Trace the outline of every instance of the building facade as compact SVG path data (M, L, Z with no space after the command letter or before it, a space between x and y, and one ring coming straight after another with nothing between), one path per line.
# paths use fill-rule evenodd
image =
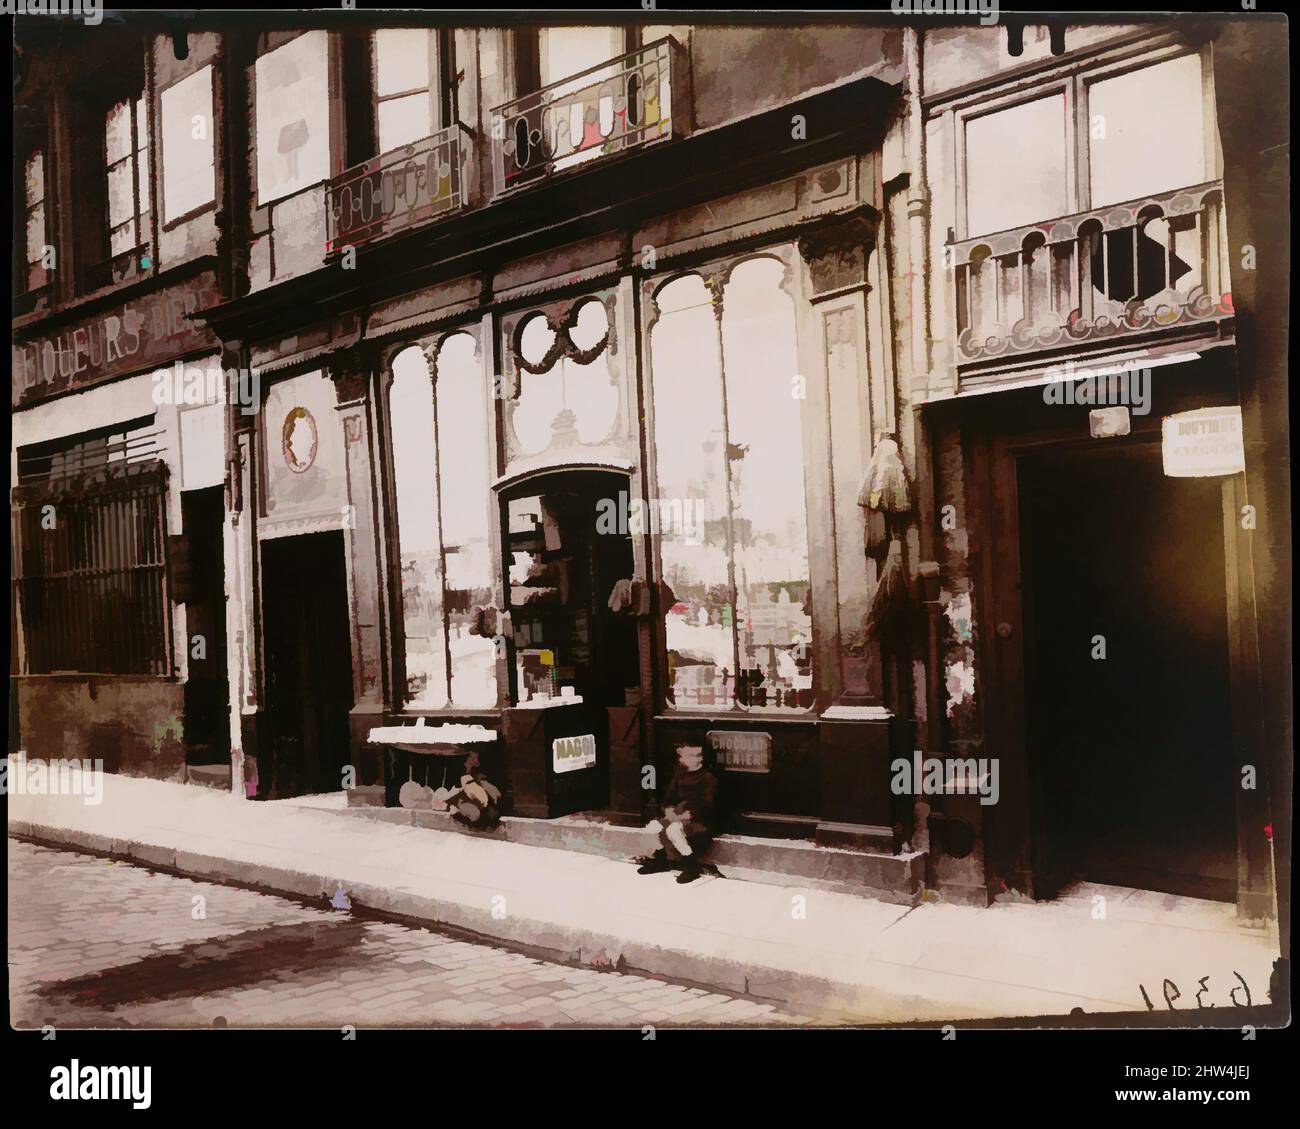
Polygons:
M447 27L352 12L277 28L255 16L176 28L126 20L112 51L98 32L28 42L18 124L14 345L15 730L28 755L106 755L122 771L184 779L219 778L250 798L348 790L350 802L401 804L401 784L442 780L370 733L411 723L481 725L497 735L481 762L515 816L549 819L582 812L629 825L652 815L679 743L702 744L722 779L730 833L850 851L871 859L870 890L901 900L1048 897L1077 877L1233 900L1249 920L1276 917L1276 833L1289 838L1289 698L1271 684L1259 628L1260 492L1230 460L1235 438L1265 461L1285 458L1287 436L1243 395L1235 199L1215 81L1265 25L997 25L881 17L857 23ZM1270 479L1269 567L1290 556L1277 482ZM1226 434L1215 467L1195 436ZM925 758L942 760L936 787L920 787Z

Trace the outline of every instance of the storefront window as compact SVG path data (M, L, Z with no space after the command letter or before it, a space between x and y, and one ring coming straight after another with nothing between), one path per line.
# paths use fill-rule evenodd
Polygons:
M666 640L673 704L680 709L803 709L812 705L812 664L803 450L793 304L781 287L784 264L764 257L739 263L722 289L721 342L712 291L698 275L669 282L656 296L659 316L650 336L659 514L681 515L681 521L660 522L657 537L662 574L675 598L666 615Z
M413 346L395 357L389 403L397 509L408 708L486 708L498 704L495 639L471 633L478 609L492 604L493 560L489 538L490 495L486 391L476 341L462 332L445 338L432 354L437 391L424 350Z
M589 299L573 309L558 329L540 312L524 320L516 338L516 361L520 374L519 396L509 404L510 456L533 456L555 447L598 444L608 439L618 417L619 388L610 371L608 348L610 325L605 305L598 299Z

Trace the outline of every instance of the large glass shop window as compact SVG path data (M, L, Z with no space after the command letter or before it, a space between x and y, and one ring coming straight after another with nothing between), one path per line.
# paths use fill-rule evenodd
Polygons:
M697 274L670 281L656 296L659 315L650 336L659 522L658 544L662 575L675 597L665 621L672 704L681 709L798 710L813 705L810 595L802 433L793 302L781 287L785 265L769 257L737 264L722 289L721 357L712 291Z
M460 333L444 338L430 362L420 347L407 348L395 357L389 398L398 526L408 708L491 707L498 703L495 640L470 632L478 608L493 604L493 560L489 539L490 492L488 419L485 385L476 343L471 335Z

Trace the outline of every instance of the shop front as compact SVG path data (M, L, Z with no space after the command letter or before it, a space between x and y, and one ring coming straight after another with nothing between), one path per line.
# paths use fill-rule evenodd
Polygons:
M637 825L655 811L681 743L700 744L720 777L731 830L894 853L911 819L889 790L889 764L911 709L903 678L885 678L879 643L860 632L876 560L864 553L866 512L858 500L873 441L897 430L884 342L890 322L877 240L881 186L875 160L854 157L751 192L523 258L488 275L441 280L289 337L255 343L250 351L268 394L253 434L236 437L255 513L257 656L259 778L275 773L277 795L322 788L340 771L353 803L398 802L407 776L436 791L446 771L369 737L398 725L484 726L498 738L476 761L502 790L503 813L549 819L577 813ZM350 657L350 684L291 658L285 607L290 595L324 621L304 637L335 640L306 650ZM346 634L333 596L317 590L338 561L345 567ZM709 217L721 212L752 218L723 234ZM346 727L350 753L343 759L325 747ZM275 697L296 703L289 723ZM628 243L654 252L629 261ZM332 703L329 720L307 700Z
M927 407L939 447L960 444L966 475L943 474L935 487L973 548L968 557L952 557L943 581L949 611L961 603L966 616L948 615L944 625L949 669L967 657L976 674L971 687L951 683L947 703L955 747L986 750L1000 758L1000 800L986 808L966 797L943 797L933 824L935 881L956 891L969 882L975 901L1012 888L1042 899L1079 880L1238 903L1248 917L1262 916L1268 899L1267 786L1254 748L1253 720L1258 687L1248 644L1254 612L1249 563L1252 514L1244 489L1244 463L1233 351L1219 347L1115 371L1116 380L1078 376Z
M200 265L180 272L182 280L129 295L111 295L17 327L13 346L11 504L14 570L12 735L31 758L62 757L99 760L107 770L183 781L199 766L229 764L222 583L225 407L231 395L220 368L217 337L187 316L215 299L216 276Z

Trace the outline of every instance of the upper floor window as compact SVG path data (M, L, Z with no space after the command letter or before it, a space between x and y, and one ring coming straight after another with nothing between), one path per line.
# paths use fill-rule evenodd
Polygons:
M1035 94L986 111L979 107L959 113L965 164L965 238L991 234L1099 207L1130 202L1166 191L1197 186L1216 177L1212 140L1207 130L1207 94L1202 59L1198 54L1185 54L1125 67L1113 66L1043 83Z
M329 40L327 31L317 30L303 33L259 56L254 67L254 80L257 204L263 205L291 195L326 180L330 174L330 140Z
M1071 210L1067 163L1068 141L1066 96L1060 92L970 119L966 125L966 189L969 235L984 234L1068 214Z
M209 64L163 90L160 96L162 188L162 220L171 223L200 211L215 202L215 131L213 117L213 68Z
M379 152L385 153L430 136L440 128L442 120L439 44L439 32L429 29L378 29L373 34L376 128Z
M37 149L29 154L24 163L25 200L24 204L25 254L24 284L27 291L38 290L48 282L47 251L49 240L47 228L47 189L44 151Z
M147 102L143 96L117 100L105 115L105 157L106 161L109 241L110 259L146 246L150 232L149 220L150 210L149 119Z
M656 540L661 575L675 597L665 619L670 702L679 709L803 709L813 705L813 656L801 400L791 394L798 369L793 301L782 287L786 264L767 256L742 261L729 271L706 279L692 273L670 281L654 295L658 314L650 336L654 445L659 514L682 514L681 522L661 520Z
M545 28L539 32L539 78L542 86L547 86L600 65L623 54L626 50L626 36L621 28L602 26L588 27L567 27Z
M1198 185L1211 178L1207 176L1205 113L1201 57L1191 53L1093 82L1087 88L1089 124L1089 191L1091 208L1124 202L1166 190Z
M1033 90L954 110L965 178L965 198L957 200L957 231L949 238L958 349L963 361L981 362L1066 344L1204 323L1232 316L1225 216L1209 74L1202 55L1166 47L1142 56L1095 63L1038 83Z

